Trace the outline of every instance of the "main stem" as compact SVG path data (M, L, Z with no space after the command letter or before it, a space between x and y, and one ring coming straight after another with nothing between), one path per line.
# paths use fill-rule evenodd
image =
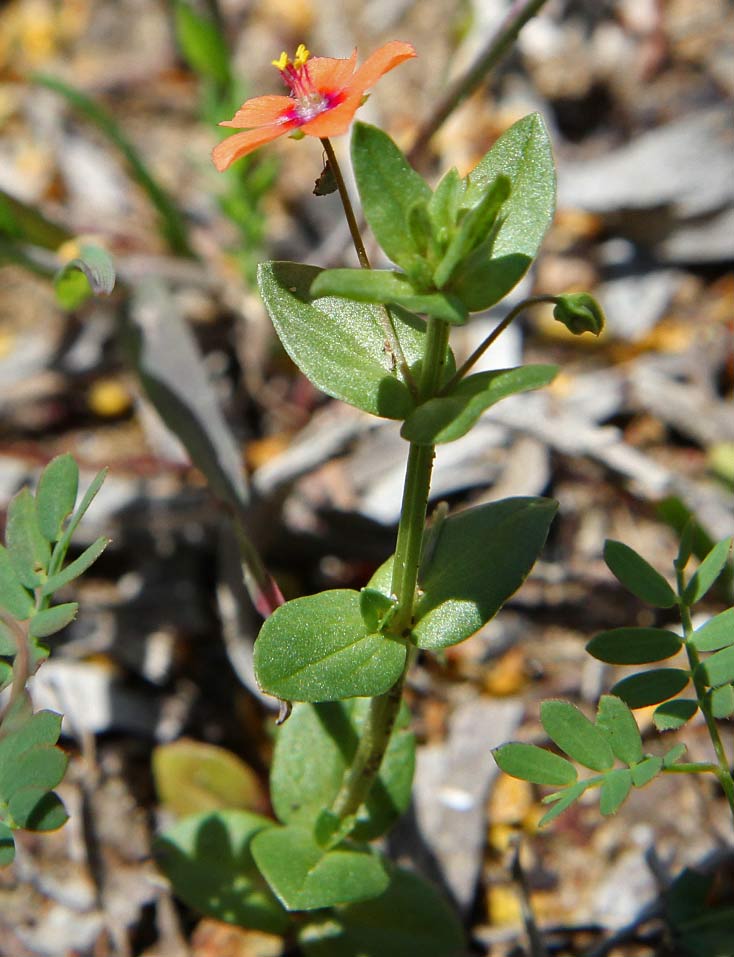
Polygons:
M411 443L408 458L391 584L391 590L398 604L390 628L392 636L386 635L384 640L408 640L413 617L435 446L421 446ZM331 809L342 820L356 813L366 798L380 768L401 703L405 677L412 661L414 648L408 643L405 666L399 679L387 693L371 699L355 756ZM447 350L449 327L444 321L429 318L426 347L419 387L421 399L425 399L435 394L441 381Z
M681 603L680 608L681 620L683 625L686 651L688 657L692 678L700 709L704 717L718 763L715 772L728 801L734 819L734 779L715 718L712 712L705 682L698 676L699 655L690 640L694 630L688 605ZM677 575L679 595L683 596L685 584L682 570L678 570Z

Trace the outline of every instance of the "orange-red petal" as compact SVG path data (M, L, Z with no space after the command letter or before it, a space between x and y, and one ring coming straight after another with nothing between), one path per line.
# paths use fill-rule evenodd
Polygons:
M362 101L362 93L355 96L348 96L346 100L337 106L325 111L301 126L301 131L308 135L323 138L328 138L338 136L347 132L355 114Z
M239 129L250 129L282 122L283 114L292 111L294 103L290 96L266 95L247 100L237 111L232 120L219 122L220 126L231 127Z
M363 93L369 88L384 74L406 60L416 56L416 52L412 44L401 41L390 41L371 54L353 76L347 87L347 91L350 96Z
M323 92L337 91L346 87L352 78L355 70L357 52L356 47L350 58L336 58L318 57L310 58L302 69L307 75L313 88L318 91Z
M256 149L286 133L293 128L293 123L278 125L273 125L232 135L228 137L215 146L212 152L212 157L214 164L219 172L223 172L236 160L251 153Z

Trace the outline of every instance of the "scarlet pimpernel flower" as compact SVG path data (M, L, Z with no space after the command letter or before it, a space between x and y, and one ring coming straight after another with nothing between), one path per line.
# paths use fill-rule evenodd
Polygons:
M356 48L349 58L310 57L309 51L301 43L292 62L285 52L273 64L280 72L290 91L290 96L266 95L247 100L231 119L218 125L244 130L225 139L214 148L212 156L218 171L224 171L236 160L250 153L264 144L288 133L298 132L319 138L329 138L346 132L366 92L382 75L416 54L412 44L392 40L377 50L356 70Z

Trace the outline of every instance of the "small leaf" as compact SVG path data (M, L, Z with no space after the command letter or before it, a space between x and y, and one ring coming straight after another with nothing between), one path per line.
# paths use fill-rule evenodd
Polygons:
M315 704L296 704L290 717L278 730L270 778L271 798L275 812L283 823L312 828L323 809L331 807L352 762L370 710L370 701L364 697L344 701ZM356 814L352 836L358 840L370 840L384 833L409 804L415 759L414 735L407 730L409 715L406 708L401 714L393 731L378 774L365 803Z
M693 647L699 652L716 651L722 648L734 645L734 608L730 608L710 619L703 625L698 628L688 640Z
M104 468L97 473L87 489L78 507L74 512L63 533L60 542L64 552L81 520L99 491L108 473L108 468Z
M4 763L0 768L0 801L9 802L15 793L30 788L49 790L59 784L63 777L68 761L67 755L54 745L40 745L24 751L12 764Z
M90 244L83 244L79 250L79 255L64 264L54 277L54 284L57 301L62 308L72 310L83 304L90 296L102 294L108 295L113 291L115 283L115 271L113 262L109 254L101 247Z
M549 795L543 799L543 803L549 803L553 800L553 805L550 810L545 813L538 822L538 827L543 827L559 816L566 810L587 790L588 782L584 781L580 781L575 784L571 785L562 791Z
M615 684L611 690L611 694L618 696L631 708L635 709L659 703L673 697L685 688L688 683L690 676L688 672L680 669L655 669L635 674L623 679Z
M611 695L603 695L600 699L596 721L597 726L604 732L608 739L615 756L625 764L632 765L642 760L642 742L640 732L634 716L627 705L618 697Z
M702 676L708 686L714 688L734 682L734 644L715 653L699 664L696 674Z
M540 747L530 744L513 742L493 749L492 754L499 767L510 776L534 783L552 786L563 786L576 783L577 771L573 764L564 758Z
M39 586L45 577L50 558L50 545L41 533L38 523L34 499L28 488L24 488L11 499L8 506L6 532L6 543L9 556L19 580L25 587L33 589Z
M684 571L694 551L695 544L697 533L697 523L692 516L686 520L680 533L680 542L677 556L674 563L677 570Z
M714 584L724 569L730 556L734 539L730 536L716 544L691 578L685 589L683 599L689 607L700 601Z
M446 519L441 528L431 559L421 577L420 586L424 593L417 603L413 639L420 648L437 649L458 643L469 637L493 617L527 577L544 544L558 504L549 499L517 497L491 503L463 511Z
M460 957L465 953L463 929L447 899L424 879L409 871L394 869L390 875L390 884L385 892L372 900L346 905L308 923L299 931L299 944L306 957L438 957Z
M386 890L390 880L380 856L368 850L344 845L328 851L322 849L308 830L297 826L269 828L258 833L252 841L252 853L258 867L276 896L287 910L313 910L377 897Z
M53 635L68 625L75 618L78 611L78 603L73 602L60 604L38 612L31 618L29 632L32 638L44 638Z
M548 734L558 747L580 764L597 771L603 771L614 765L614 755L610 744L604 732L593 724L578 708L568 702L555 700L541 703L541 723Z
M443 292L426 293L415 289L407 276L390 270L356 269L338 268L319 272L311 287L310 293L313 298L332 296L363 303L397 304L408 310L429 315L455 325L465 324L469 315L458 298Z
M434 274L434 281L437 288L443 288L448 284L457 267L477 246L488 234L498 215L502 205L511 193L511 182L507 176L500 174L485 190L484 194L472 208L467 210L458 228L451 239L445 254Z
M638 664L655 662L666 659L677 653L682 646L682 639L672 631L655 628L628 627L615 629L598 634L586 645L586 649L592 656L601 661L613 664Z
M42 596L52 595L58 589L74 580L86 571L93 564L106 548L110 540L104 537L100 537L79 556L56 574L48 578L41 591Z
M15 848L13 834L10 828L5 824L0 821L0 867L5 867L12 863L15 856Z
M259 269L259 289L277 333L285 349L301 371L315 386L330 395L373 414L402 420L412 409L415 403L399 369L394 368L393 358L386 350L385 335L378 307L348 302L335 298L313 299L310 292L312 284L321 271L314 267L291 263L263 263ZM396 310L392 318L407 361L410 366L423 359L426 323Z
M662 608L672 607L678 601L675 593L665 579L643 558L631 548L623 543L607 539L604 550L604 560L615 576L632 594L651 605Z
M288 916L274 897L255 865L250 847L253 836L272 826L272 822L263 817L240 810L222 810L188 817L169 828L155 841L154 850L158 865L171 882L177 896L190 906L215 919L273 934L282 934L289 926Z
M34 603L32 595L22 586L12 564L7 550L0 544L0 607L4 608L12 617L19 621L27 620L34 611Z
M16 824L20 827L31 831L42 832L57 830L65 824L68 819L68 815L62 802L58 796L42 787L32 787L15 792L9 802L9 811Z
M672 766L682 757L686 750L686 744L680 743L673 746L663 757L663 767L667 768Z
M296 599L281 606L265 621L256 642L254 656L257 679L263 690L284 700L299 701L327 701L358 696L369 697L386 693L402 673L406 656L406 645L379 633L369 633L360 612L359 592L342 589Z
M263 804L262 789L257 776L252 769L234 754L218 746L185 738L156 747L153 752L152 765L154 780L160 803L169 811L180 817L223 809L255 810Z
M389 258L407 271L420 252L410 228L410 211L417 203L430 201L432 191L421 176L411 167L406 158L387 134L373 126L358 121L353 128L351 144L352 163L365 217L378 242Z
M711 710L714 717L718 719L723 719L731 717L734 713L734 686L731 684L727 684L710 691Z
M664 702L655 709L653 716L655 727L660 731L677 730L690 720L698 710L698 701L689 699L677 699Z
M627 797L632 786L632 776L630 770L626 768L617 768L606 773L601 785L600 796L600 810L603 815L607 816L616 812Z
M371 632L378 632L396 607L396 601L377 589L366 587L360 590L360 610L367 629Z
M648 756L630 769L632 778L632 782L635 787L643 787L659 774L663 766L663 759L657 756Z
M49 542L54 543L60 538L63 522L73 511L78 491L79 470L77 464L69 453L55 457L46 467L39 478L36 494L36 506L39 526L42 533Z
M555 305L553 311L553 317L564 325L573 335L580 335L585 332L589 332L598 337L604 329L605 323L604 313L598 302L589 293L571 293L555 297Z
M0 766L5 765L9 767L19 759L23 753L37 746L55 744L59 738L61 726L61 716L51 711L43 710L33 714L31 713L21 717L17 726L13 729L9 728L7 718L3 723L3 735L0 739Z
M511 395L543 387L554 379L559 367L552 365L527 365L517 368L479 373L462 380L449 396L430 399L419 406L407 418L401 430L402 437L417 444L430 445L450 442L462 437L470 430L484 411L502 399Z

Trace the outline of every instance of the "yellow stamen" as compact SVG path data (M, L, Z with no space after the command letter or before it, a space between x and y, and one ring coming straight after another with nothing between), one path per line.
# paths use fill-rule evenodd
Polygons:
M300 43L297 49L294 60L294 66L297 68L301 67L305 64L309 57L310 53L304 44Z
M271 61L271 64L281 71L285 69L288 64L289 60L288 54L284 51L280 55L279 59Z

